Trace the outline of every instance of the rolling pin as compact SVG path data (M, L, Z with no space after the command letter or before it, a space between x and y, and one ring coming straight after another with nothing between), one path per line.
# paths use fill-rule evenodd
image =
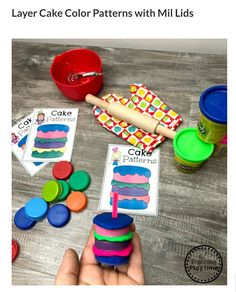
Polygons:
M131 109L121 104L114 102L109 103L90 94L88 94L85 98L86 102L94 105L97 106L102 109L107 111L110 115L118 119L119 119L146 131L150 133L156 134L156 133L168 138L173 139L176 134L176 132L165 127L159 124L160 123L158 120L137 111Z

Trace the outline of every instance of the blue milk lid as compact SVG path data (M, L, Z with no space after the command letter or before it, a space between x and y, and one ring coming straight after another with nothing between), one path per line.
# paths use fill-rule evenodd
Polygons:
M108 265L116 266L120 265L127 264L129 260L129 256L95 256L96 260L101 263Z
M31 228L38 222L28 218L25 213L25 207L23 207L17 211L14 217L14 222L16 226L20 229L25 230L31 229Z
M65 205L61 204L56 204L50 208L47 215L48 221L51 225L57 228L63 227L64 226L69 222L71 214L70 211Z
M96 216L93 220L93 223L103 228L110 230L115 230L124 228L128 226L133 222L133 218L128 215L120 213L118 214L117 218L112 218L112 213L110 212L106 212Z
M222 124L226 124L227 122L227 86L225 85L216 85L218 86L214 86L207 89L201 94L199 104L200 109L204 116L210 120L214 122Z
M41 198L32 198L26 203L25 208L25 213L28 218L34 220L38 221L43 219L46 215L48 210L48 206L46 202Z

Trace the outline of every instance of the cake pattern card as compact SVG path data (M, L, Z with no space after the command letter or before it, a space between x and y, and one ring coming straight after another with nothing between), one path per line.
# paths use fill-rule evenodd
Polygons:
M13 153L20 162L22 165L31 176L33 176L40 170L49 163L45 162L30 162L22 161L22 158L24 154L25 147L30 130L33 116L33 113L24 118L12 127L11 139L12 147L12 151Z
M34 111L32 124L23 159L25 161L43 161L54 162L62 160L70 161L71 159L74 141L74 137L77 123L78 109L74 108L68 109L62 109L49 108L45 109L35 109Z
M159 161L159 149L155 149L152 153L133 147L126 145L119 145L109 144L106 161L102 187L99 205L99 210L104 211L112 211L112 202L114 193L118 193L118 208L119 212L146 215L152 215L156 216L158 212L159 178L159 172L160 168Z

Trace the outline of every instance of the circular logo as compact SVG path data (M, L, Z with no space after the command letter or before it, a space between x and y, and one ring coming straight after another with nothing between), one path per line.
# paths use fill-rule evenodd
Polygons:
M185 270L188 276L194 281L198 283L209 283L213 281L218 278L222 270L223 266L223 261L221 256L219 252L214 248L210 246L205 245L201 245L191 249L188 253L185 259L184 266L185 264Z

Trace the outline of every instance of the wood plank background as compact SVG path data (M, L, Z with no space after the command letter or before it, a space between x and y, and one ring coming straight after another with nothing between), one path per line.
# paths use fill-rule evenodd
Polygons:
M78 214L73 213L70 223L62 229L53 228L45 219L28 231L21 231L13 225L12 235L20 244L20 253L12 268L12 284L17 285L33 284L38 285L52 284L66 248L75 248L79 254L83 250L92 222L97 210L108 144L112 143L125 144L122 140L109 133L98 125L92 115L92 107L84 102L76 103L68 100L62 96L50 78L49 69L54 56L73 47L71 46L17 42L13 41L12 52L12 82L13 99L12 106L13 124L30 113L36 107L80 107L72 161L76 169L85 169L91 174L92 182L86 193L88 197L88 206L86 210ZM165 141L161 146L161 159L159 209L159 217L134 216L134 220L142 241L145 277L146 284L167 285L192 285L196 284L186 274L184 268L184 258L191 248L201 244L207 244L217 249L223 257L224 265L221 275L211 284L227 284L227 248L226 235L227 227L226 212L227 174L226 170L227 162L226 156L209 160L195 175L189 175L178 172L173 165L172 141ZM144 83L183 116L184 121L180 127L196 126L199 112L198 101L200 93L206 88L212 85L226 83L227 60L225 56L155 51L91 47L103 58L105 79L100 96L106 93L116 93L129 97L129 85L134 82ZM12 215L32 197L40 196L42 187L51 175L51 163L32 179L13 155L12 208Z

